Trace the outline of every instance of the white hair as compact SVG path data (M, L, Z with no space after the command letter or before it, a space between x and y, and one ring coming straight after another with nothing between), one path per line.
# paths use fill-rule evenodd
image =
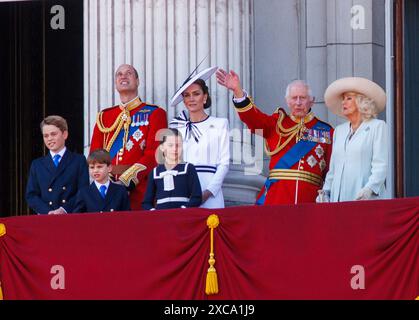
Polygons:
M299 85L304 86L307 90L308 95L311 99L313 98L312 91L309 85L303 80L295 80L288 84L288 85L286 89L285 96L286 100L289 97L290 91L292 87Z
M376 118L378 114L378 109L376 104L374 100L361 94L357 94L355 99L358 107L359 112L360 112L362 117L364 120L368 120L372 118Z

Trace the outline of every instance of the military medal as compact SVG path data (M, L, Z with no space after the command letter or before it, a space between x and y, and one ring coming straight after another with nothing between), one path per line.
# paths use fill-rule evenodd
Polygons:
M143 132L139 129L138 129L134 132L133 137L138 143L139 141L143 136Z
M309 155L311 156L307 159L307 162L310 166L312 168L318 163L314 156L313 155Z
M316 154L317 155L319 159L323 157L324 155L324 148L323 150L322 146L318 145L315 150Z
M134 143L130 140L129 140L126 145L126 149L127 151L131 151L132 147L133 149Z

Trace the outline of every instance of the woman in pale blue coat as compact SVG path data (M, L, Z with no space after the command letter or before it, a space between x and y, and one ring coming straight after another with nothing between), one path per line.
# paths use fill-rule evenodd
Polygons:
M385 191L385 184L388 167L388 139L387 126L385 122L375 118L379 113L384 110L386 102L386 95L383 89L372 81L362 78L343 78L332 83L325 92L325 102L328 108L337 115L345 117L348 121L336 127L334 134L331 161L324 185L317 198L316 202L337 202L376 199L383 198Z

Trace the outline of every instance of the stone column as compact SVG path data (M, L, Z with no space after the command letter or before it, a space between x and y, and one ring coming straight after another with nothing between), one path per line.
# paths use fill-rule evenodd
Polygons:
M384 88L386 87L385 68L385 0L369 0L347 1L329 0L327 3L327 76L326 86L335 80L342 77L358 76L367 78L376 82ZM338 124L344 121L336 116L329 114L329 120L334 124Z
M84 53L85 97L84 101L85 123L85 154L89 149L91 136L98 111L119 103L119 97L114 85L114 72L120 64L127 63L135 66L140 76L140 95L143 100L163 107L168 113L168 120L172 119L184 106L180 103L175 109L168 106L171 97L198 63L208 55L199 69L203 69L210 66L218 66L227 70L232 68L240 75L244 86L252 92L253 84L253 0L84 0ZM250 138L243 148L242 124L232 106L231 96L225 88L216 85L215 76L209 82L213 105L209 112L215 116L229 118L231 129L236 129L239 134L232 135L232 149L241 150L250 146ZM238 181L237 177L243 174L241 153L232 153L232 166L231 174L236 178L226 184L234 189ZM260 186L253 188L252 198ZM227 201L229 188L225 189Z

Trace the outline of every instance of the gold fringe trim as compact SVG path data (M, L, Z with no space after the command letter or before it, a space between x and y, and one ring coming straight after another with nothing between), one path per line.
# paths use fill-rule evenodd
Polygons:
M215 262L214 245L214 229L218 227L219 223L219 219L217 215L213 214L208 217L207 221L207 225L210 230L210 257L208 261L210 266L207 272L205 293L208 295L213 295L218 294L219 290L218 286L218 282L216 270L214 266L216 261Z
M138 173L147 169L147 167L139 163L136 163L133 165L124 172L119 178L120 181L127 187L129 186L131 181L133 181L136 186L139 182L137 178Z

